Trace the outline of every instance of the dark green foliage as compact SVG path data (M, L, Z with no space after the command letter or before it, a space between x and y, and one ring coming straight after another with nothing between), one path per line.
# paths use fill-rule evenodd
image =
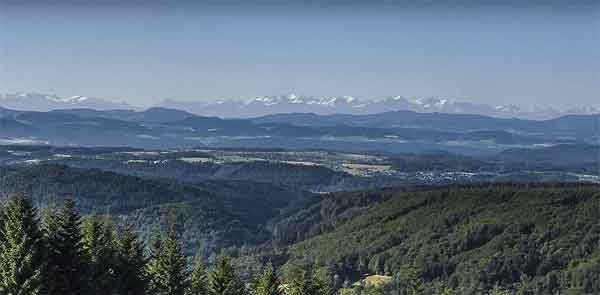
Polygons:
M150 246L149 255L149 259L146 265L145 275L148 279L148 288L149 294L157 294L160 290L160 283L157 278L158 278L157 274L160 272L160 268L159 260L163 253L163 243L161 234L157 231L154 236L152 242Z
M88 294L110 293L116 286L115 274L116 264L116 247L113 235L113 230L107 218L103 223L95 213L84 219L82 226L82 243L83 253L86 265L86 285Z
M280 295L282 294L280 285L279 280L277 276L271 263L269 263L260 276L256 282L255 291L254 295Z
M84 250L82 246L81 231L80 233L81 218L72 200L67 199L60 210L52 209L48 210L44 220L44 228L45 238L47 245L47 258L46 285L49 294L72 295L84 294L86 288L84 256Z
M188 287L188 278L186 258L182 254L180 243L173 227L169 232L164 242L156 248L157 252L153 255L151 265L148 274L150 277L152 288L152 294L159 295L183 295Z
M144 245L138 239L133 229L130 225L126 225L124 228L118 241L117 252L116 286L119 295L130 295L145 294L148 287L148 283L145 271L147 258L144 255Z
M334 291L331 280L331 275L326 269L320 269L313 272L312 269L307 269L294 266L289 275L288 284L286 294L291 295L333 295Z
M21 196L16 196L11 198L6 207L1 209L0 236L0 294L15 295L31 295L40 294L41 288L41 279L43 262L42 253L42 238L39 228L37 216L37 210L32 206L31 202L28 198Z
M315 294L312 284L311 278L307 274L306 270L300 269L294 272L294 273L288 281L288 286L287 286L286 294L291 295L311 295Z
M209 295L243 295L245 292L243 284L239 279L231 262L231 258L222 253L217 258L215 266L209 277Z
M357 278L364 274L382 274L397 277L398 290L414 283L417 276L423 283L423 292L430 292L435 282L442 281L450 288L461 288L461 294L481 294L497 285L514 290L529 290L535 294L550 294L569 291L594 294L600 292L599 278L600 272L600 191L598 186L573 185L563 186L524 186L494 185L493 186L453 187L410 192L382 190L379 197L370 198L371 202L364 202L355 194L334 194L313 207L321 209L301 212L299 216L287 218L285 228L296 228L293 220L322 220L320 234L290 246L291 263L296 260L309 260L312 264L332 268L338 275ZM356 205L345 205L352 199Z
M410 265L403 267L397 275L396 279L397 287L401 294L410 295L417 295L423 293L424 284L420 274L416 268Z
M111 220L118 226L126 223L117 239L109 220L91 214L80 225L80 216L73 201L66 200L60 209L50 204L45 212L41 234L38 226L35 210L27 199L14 198L0 209L0 281L2 294L75 294L242 295L247 292L254 295L280 295L283 289L287 295L333 295L343 286L341 295L386 294L462 295L481 294L600 294L600 187L591 185L491 185L393 189L324 195L302 209L279 212L277 208L288 203L280 197L275 200L276 205L263 208L271 199L267 191L253 190L251 183L244 187L253 198L243 198L235 185L225 183L220 187L224 200L213 195L207 200L192 200L202 195L190 194L181 201L150 206L157 210L134 224L126 224L132 219L129 210ZM193 268L188 265L182 246L182 234L197 243L201 238L188 228L206 222L206 232L218 229L231 240L259 232L265 236L258 240L268 242L258 247L228 248L241 272L234 265L231 258L221 255L217 258L210 273L206 275L199 257ZM135 233L148 236L149 228L157 228L147 259L144 254L144 242ZM143 191L147 182L134 178L125 181L129 191ZM385 286L367 285L365 277L374 274L385 276ZM260 272L250 264L263 265L267 261L273 261L283 276L278 277L271 266ZM171 183L167 192L189 192L199 188ZM161 233L165 223L176 224L163 239ZM247 291L244 285L250 276L258 277ZM217 183L204 186L207 192L214 191ZM272 229L273 239L269 241L265 228ZM152 222L150 216L161 216L161 222ZM259 217L260 212L267 212L270 217Z
M312 282L311 283L313 291L314 289L314 294L325 295L334 295L335 292L332 283L332 275L327 269L321 268L314 273L312 279L311 277Z
M37 165L32 167L14 169L0 167L0 200L9 192L24 192L31 195L34 202L44 207L56 200L60 201L65 195L73 198L84 215L100 210L107 210L114 216L118 216L135 227L144 242L150 242L152 230L158 228L166 233L169 223L168 216L173 212L180 220L182 249L187 256L195 255L199 240L209 252L215 252L217 249L248 244L254 245L269 240L270 234L264 225L282 211L294 208L311 198L311 194L265 183L258 183L239 181L213 181L194 184L183 184L177 181L161 179L145 179L92 169L78 169L55 165Z
M208 295L208 281L207 274L202 264L202 260L201 255L197 255L195 259L193 269L190 275L190 280L188 288L185 294L188 295Z

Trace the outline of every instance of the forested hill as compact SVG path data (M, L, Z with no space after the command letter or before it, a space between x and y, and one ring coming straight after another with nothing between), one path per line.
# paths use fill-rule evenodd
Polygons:
M80 169L57 165L34 165L20 168L0 168L0 197L21 193L31 197L35 206L42 209L55 200L59 202L65 197L72 198L83 214L109 212L118 227L126 223L134 227L142 240L148 243L155 234L172 228L180 241L183 254L192 257L200 244L206 256L225 250L236 257L238 267L245 280L255 276L254 258L260 258L262 262L272 261L284 282L296 281L298 270L309 272L325 268L331 275L332 290L344 295L381 294L485 294L497 286L512 293L495 294L600 294L600 185L569 184L521 185L499 184L468 186L390 188L366 191L333 193L318 196L270 184L244 181L208 181L191 184L165 179L147 179L94 169ZM364 289L364 276L373 276L386 282L378 288ZM326 293L292 293L297 294L322 295Z
M366 274L391 275L394 279L391 290L401 289L412 282L417 282L425 295L441 284L455 290L460 290L459 294L484 294L496 284L521 292L517 294L570 294L600 294L600 186L531 186L494 185L472 187L451 187L410 192L392 189L366 192L332 194L321 201L279 221L275 228L277 244L281 246L295 239L308 239L289 245L285 268L296 264L326 266L338 274L341 281L348 278L351 282Z
M184 249L187 254L194 254L197 246L201 245L211 250L224 247L261 243L270 237L263 227L269 220L279 215L282 210L289 210L313 198L306 192L292 190L269 184L244 181L207 181L191 185L165 179L145 179L92 169L80 169L57 165L34 165L29 167L17 168L0 168L0 198L4 199L12 194L21 193L32 197L34 204L41 209L53 202L59 203L66 197L73 199L84 215L94 211L100 214L108 213L115 219L126 220L135 225L146 241L155 230L165 231L169 223L177 223L180 227Z

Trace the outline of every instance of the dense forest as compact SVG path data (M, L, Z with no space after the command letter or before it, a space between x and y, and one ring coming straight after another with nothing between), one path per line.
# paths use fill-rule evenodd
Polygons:
M157 229L165 231L171 218L177 220L181 227L181 237L186 255L193 255L200 244L208 252L213 252L220 248L237 247L247 244L253 245L268 240L271 236L265 229L265 225L273 218L288 210L300 207L313 200L312 194L265 183L216 180L193 184L185 184L171 179L146 179L93 169L80 169L57 165L35 165L27 168L0 168L0 200L15 194L23 193L30 197L39 209L43 209L54 202L59 202L66 197L74 199L83 214L89 214L95 211L102 214L109 213L115 222L126 221L139 229L143 240L147 242L151 239L151 232Z
M248 199L236 199L237 194L224 194L227 185L216 183L202 187L208 192L221 188L214 203L196 200L180 206L186 199L183 190L163 192L183 195L182 200L132 210L122 210L112 202L111 211L96 212L102 206L91 206L81 182L74 181L80 186L70 198L54 198L42 203L36 198L10 195L3 203L0 228L0 294L325 294L355 295L375 294L598 294L600 290L600 192L599 186L575 184L563 185L494 185L390 188L367 191L335 193L313 197L291 206L284 202L279 205L266 207L271 197L266 191L261 199L254 194ZM157 183L128 176L122 179L116 174L94 170L94 179L101 182L103 177L114 177L132 187ZM38 181L35 177L9 178L15 171L5 171L4 183L11 179ZM208 247L202 245L215 231L220 242ZM43 169L57 169L71 173L90 173L65 167L48 166ZM235 223L211 223L212 218L225 219L237 217ZM211 218L199 218L195 212L212 212ZM17 186L29 194L36 191L30 186ZM257 198L253 210L242 209ZM93 197L106 201L101 190ZM134 194L140 188L119 192ZM147 212L138 216L139 210L153 211L154 215ZM156 226L154 219L162 219L161 226ZM193 195L199 200L210 195ZM250 190L251 183L241 189Z
M51 206L44 210L41 222L30 199L22 196L13 196L0 211L0 295L25 295L46 294L51 295L112 294L199 295L281 294L285 287L290 294L333 294L329 273L320 271L300 276L284 285L279 280L271 264L261 266L253 279L244 283L238 275L230 257L222 253L217 258L210 272L203 265L199 255L191 262L184 256L174 224L166 234L157 233L148 248L139 240L132 226L124 225L118 233L110 221L95 214L82 218L72 200L67 199L61 207Z
M440 285L457 290L462 294L482 294L498 285L520 294L600 294L600 190L598 186L566 185L482 185L478 186L453 186L441 188L417 188L407 191L392 189L363 192L331 194L318 203L280 219L274 229L274 248L285 250L273 251L273 256L282 255L285 267L297 264L326 267L339 276L340 282L353 282L368 274L388 277L395 282L387 287L398 290L418 277L421 294L432 294Z

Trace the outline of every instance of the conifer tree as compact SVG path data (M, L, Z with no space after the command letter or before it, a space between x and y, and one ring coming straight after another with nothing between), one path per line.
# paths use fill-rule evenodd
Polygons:
M87 293L91 294L110 293L115 288L114 279L114 244L112 228L105 220L104 224L95 213L85 219L82 225L82 245L86 266Z
M187 290L185 295L208 295L208 288L207 283L208 285L207 275L203 267L201 259L201 255L197 255L195 259L193 269L190 276L190 282Z
M213 270L210 274L209 287L209 295L240 295L244 294L244 287L237 275L229 257L221 253L217 258L216 264Z
M419 272L414 265L410 265L403 267L397 276L400 283L400 287L402 294L413 295L420 294L423 290L423 281Z
M78 295L84 293L84 273L83 252L81 240L80 221L80 216L72 200L66 199L62 209L49 208L44 219L44 229L47 251L47 265L45 281L45 286L49 295Z
M288 286L288 290L285 294L292 295L331 295L334 293L331 281L331 275L326 269L322 269L312 272L307 271L301 267L296 266L292 269L291 280Z
M44 293L51 295L58 294L58 290L59 286L58 282L59 274L55 271L58 269L59 255L58 249L59 247L59 236L57 230L60 223L60 213L56 203L50 203L43 213L42 232L43 238L46 263L44 271L43 284Z
M187 264L186 259L182 253L180 243L173 227L169 232L166 239L159 249L158 255L154 254L154 260L151 264L149 273L152 287L153 294L160 295L183 295L188 285L187 274Z
M123 295L132 295L145 294L148 284L146 275L144 271L146 264L146 259L144 255L144 246L138 239L131 226L126 225L122 233L118 242L117 255L116 282L118 294Z
M288 289L286 294L291 295L312 295L313 293L312 283L311 279L307 274L306 270L298 267L293 267L292 274L288 276L291 278L288 284Z
M258 279L256 283L255 294L258 295L278 295L282 294L278 278L271 263L269 263L262 273Z
M107 214L104 218L102 225L103 233L103 238L105 246L104 248L105 250L108 267L107 268L110 275L107 278L107 285L113 285L111 291L115 289L114 285L116 281L116 269L118 265L117 257L118 245L115 235L115 228L114 228L109 215Z
M149 294L154 295L159 293L159 281L157 281L157 277L159 272L159 260L162 255L163 249L162 241L162 237L159 231L156 231L153 238L149 253L149 259L146 268L145 276L148 278L148 282Z
M331 278L331 273L326 269L318 269L313 275L311 279L311 287L313 294L326 295L333 295L334 293Z
M42 238L37 217L37 211L33 206L30 200L22 196L16 196L11 199L6 207L2 209L0 228L0 294L21 295L31 295L40 294L41 289L42 261Z

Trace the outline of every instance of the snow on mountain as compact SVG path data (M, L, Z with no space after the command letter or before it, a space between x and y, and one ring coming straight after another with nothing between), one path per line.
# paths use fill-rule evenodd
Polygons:
M476 114L496 117L534 119L548 119L570 114L593 114L600 113L600 105L594 106L578 106L562 111L547 107L541 108L525 109L513 104L506 104L494 106L434 97L417 97L391 96L380 99L362 99L352 96L308 96L291 93L286 95L270 96L261 96L249 100L221 99L211 102L193 101L165 100L157 106L188 111L200 115L230 118L245 118L256 117L278 113L312 113L324 115L337 113L346 114L370 114L403 110L427 113L434 112L456 114ZM34 111L45 111L61 109L87 108L100 110L119 109L135 109L130 105L87 96L76 96L62 97L50 94L32 93L15 93L13 94L0 94L0 107L17 110Z
M282 96L268 96L258 97L245 103L245 104L250 106L255 105L267 106L300 105L313 105L329 107L333 107L345 104L351 104L356 101L356 98L349 96L334 97L332 96L318 97L314 97L302 96L292 93L291 94Z
M131 109L131 106L122 102L120 103L102 99L83 96L60 97L53 94L29 93L16 93L12 94L6 94L0 95L0 107L3 107L11 109L29 111L47 111L59 109L85 108L89 108L101 110L116 109Z
M600 113L600 107L578 107L561 112L551 108L540 108L527 110L513 104L500 105L494 106L453 100L445 98L427 97L410 98L402 96L391 96L376 100L365 100L350 96L326 96L320 97L299 95L292 93L287 95L273 96L261 96L247 101L237 100L220 100L214 103L199 103L175 101L164 101L160 106L183 109L197 114L224 117L241 117L245 118L254 117L277 113L299 113L332 114L336 113L359 114L369 114L405 110L419 112L434 112L456 114L475 114L498 117L511 118L546 119L568 114L583 114Z

